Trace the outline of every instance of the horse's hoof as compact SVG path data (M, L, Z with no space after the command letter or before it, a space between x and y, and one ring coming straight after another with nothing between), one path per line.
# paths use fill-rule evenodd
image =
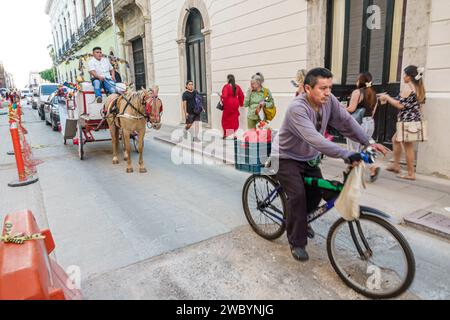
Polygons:
M142 168L138 171L142 174L144 174L148 172L149 171L145 168Z
M113 160L113 165L118 165L119 164L119 160Z
M126 172L129 174L134 172L133 168L127 168Z

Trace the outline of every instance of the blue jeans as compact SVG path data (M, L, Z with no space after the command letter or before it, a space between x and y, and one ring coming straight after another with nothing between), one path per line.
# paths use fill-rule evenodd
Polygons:
M92 83L94 87L95 97L102 97L102 88L104 89L107 94L112 94L116 93L116 89L115 87L116 85L114 81L110 79L105 79L105 81L101 81L97 79L93 79Z

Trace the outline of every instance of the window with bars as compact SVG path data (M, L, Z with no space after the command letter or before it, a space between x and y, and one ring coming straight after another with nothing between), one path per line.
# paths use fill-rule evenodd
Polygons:
M144 39L140 38L132 42L133 58L135 81L136 90L140 90L142 88L146 88L146 82L145 61L143 41Z

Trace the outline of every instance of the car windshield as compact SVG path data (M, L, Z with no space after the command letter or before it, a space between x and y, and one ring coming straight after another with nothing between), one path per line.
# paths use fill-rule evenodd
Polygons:
M48 96L57 91L58 87L55 85L53 86L42 86L41 89L41 95Z

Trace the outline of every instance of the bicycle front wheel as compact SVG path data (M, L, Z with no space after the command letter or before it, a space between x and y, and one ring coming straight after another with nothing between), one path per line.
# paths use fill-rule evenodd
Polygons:
M413 253L407 241L397 229L385 220L370 214L370 209L363 209L359 221L349 222L341 219L334 224L329 233L327 244L328 254L333 267L341 279L351 288L357 292L369 298L376 299L388 299L397 297L405 292L412 284L415 274L415 261Z
M268 240L274 240L280 238L284 233L286 229L284 214L286 211L286 198L280 187L271 177L255 175L248 179L244 186L243 195L243 206L246 217L253 230L260 236Z

